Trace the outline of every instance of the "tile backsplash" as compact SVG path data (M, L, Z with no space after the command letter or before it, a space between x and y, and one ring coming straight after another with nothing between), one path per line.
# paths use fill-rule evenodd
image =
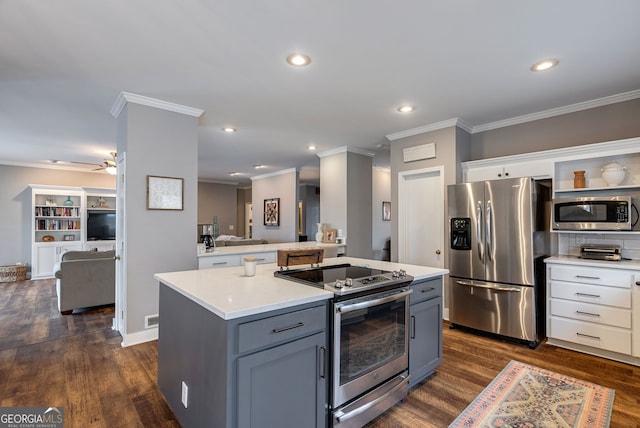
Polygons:
M640 234L608 233L596 234L566 233L559 233L557 241L558 245L558 255L567 255L578 256L580 253L580 246L586 244L617 245L622 248L622 257L627 259L640 260Z

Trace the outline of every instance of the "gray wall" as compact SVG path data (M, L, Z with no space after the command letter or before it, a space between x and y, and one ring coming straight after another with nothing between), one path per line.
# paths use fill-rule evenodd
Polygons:
M253 237L259 239L265 239L272 243L297 241L298 195L298 171L292 170L283 172L252 178L253 220ZM264 199L280 198L279 205L280 226L264 226Z
M29 184L84 187L96 187L115 188L115 176L110 175L103 172L98 173L67 171L57 169L25 167L5 165L0 165L0 205L2 209L2 220L0 224L0 265L14 264L19 262L31 264L31 233L32 225L31 202L31 191Z
M391 201L391 170L374 168L372 171L372 236L373 258L379 260L383 258L383 249L387 239L391 239L391 221L382 221L382 201Z
M220 235L239 235L237 229L239 225L235 224L238 220L237 186L234 184L226 184L203 182L198 182L197 209L197 224L209 224L213 223L213 216L218 216L219 232ZM197 235L196 240L200 233L196 230ZM233 226L233 231L228 227Z
M315 238L315 233L317 232L317 228L316 224L320 222L320 201L319 186L311 184L299 185L299 198L303 205L302 222L302 234L307 236L308 241L313 241Z
M321 210L320 222L336 229L342 229L346 238L347 254L353 257L372 258L372 157L351 151L345 147L345 151L320 157L320 200Z
M520 124L483 132L471 134L471 150L469 160L474 160L539 151L622 139L640 136L640 99L628 101Z
M469 153L469 133L457 127L450 127L405 138L391 142L391 192L392 208L392 260L397 260L398 250L397 240L398 236L398 209L397 205L398 197L398 173L440 166L444 166L444 185L455 184L461 177L461 171L460 162L468 160ZM403 157L403 148L418 146L434 142L436 146L436 158L414 161L405 163ZM445 190L444 210L446 210L447 203ZM448 265L446 250L444 264ZM447 230L445 226L445 243L447 242L446 237Z
M193 240L193 228L197 221L197 159L197 118L190 116L131 103L127 103L118 118L118 153L124 153L126 160L125 182L126 186L124 219L126 226L124 240L126 247L125 256L127 260L126 281L126 335L144 331L144 316L158 314L158 284L153 277L153 273L197 269L196 246ZM147 175L184 178L184 211L150 210L146 209L147 185Z
M246 203L252 203L252 188L237 188L237 202L236 231L235 236L249 237L248 235L249 231L246 227Z

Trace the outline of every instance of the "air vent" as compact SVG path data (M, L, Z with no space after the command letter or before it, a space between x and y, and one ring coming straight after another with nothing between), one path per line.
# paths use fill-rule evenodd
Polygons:
M403 159L405 163L408 162L420 160L425 159L436 158L435 143L430 143L418 146L405 148L403 150Z
M145 329L152 328L158 326L159 322L159 316L160 315L156 314L155 315L151 315L145 316Z

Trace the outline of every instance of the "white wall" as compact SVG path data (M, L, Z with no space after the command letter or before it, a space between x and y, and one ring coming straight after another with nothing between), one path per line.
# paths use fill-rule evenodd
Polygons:
M253 237L257 239L265 239L271 243L286 242L297 242L298 220L298 188L299 172L293 169L273 173L252 178L253 229ZM264 199L280 198L279 205L280 226L264 226Z
M4 165L0 165L0 205L1 209L0 234L0 265L5 265L19 263L31 263L31 231L32 227L31 200L31 190L28 184L35 184L80 187L94 187L115 188L115 176L103 172L97 173L68 171L50 168L38 168Z

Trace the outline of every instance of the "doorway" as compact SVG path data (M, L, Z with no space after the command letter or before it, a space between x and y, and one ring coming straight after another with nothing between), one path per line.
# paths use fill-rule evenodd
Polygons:
M444 264L444 182L443 178L444 166L401 172L398 177L398 262L403 263L442 268Z

